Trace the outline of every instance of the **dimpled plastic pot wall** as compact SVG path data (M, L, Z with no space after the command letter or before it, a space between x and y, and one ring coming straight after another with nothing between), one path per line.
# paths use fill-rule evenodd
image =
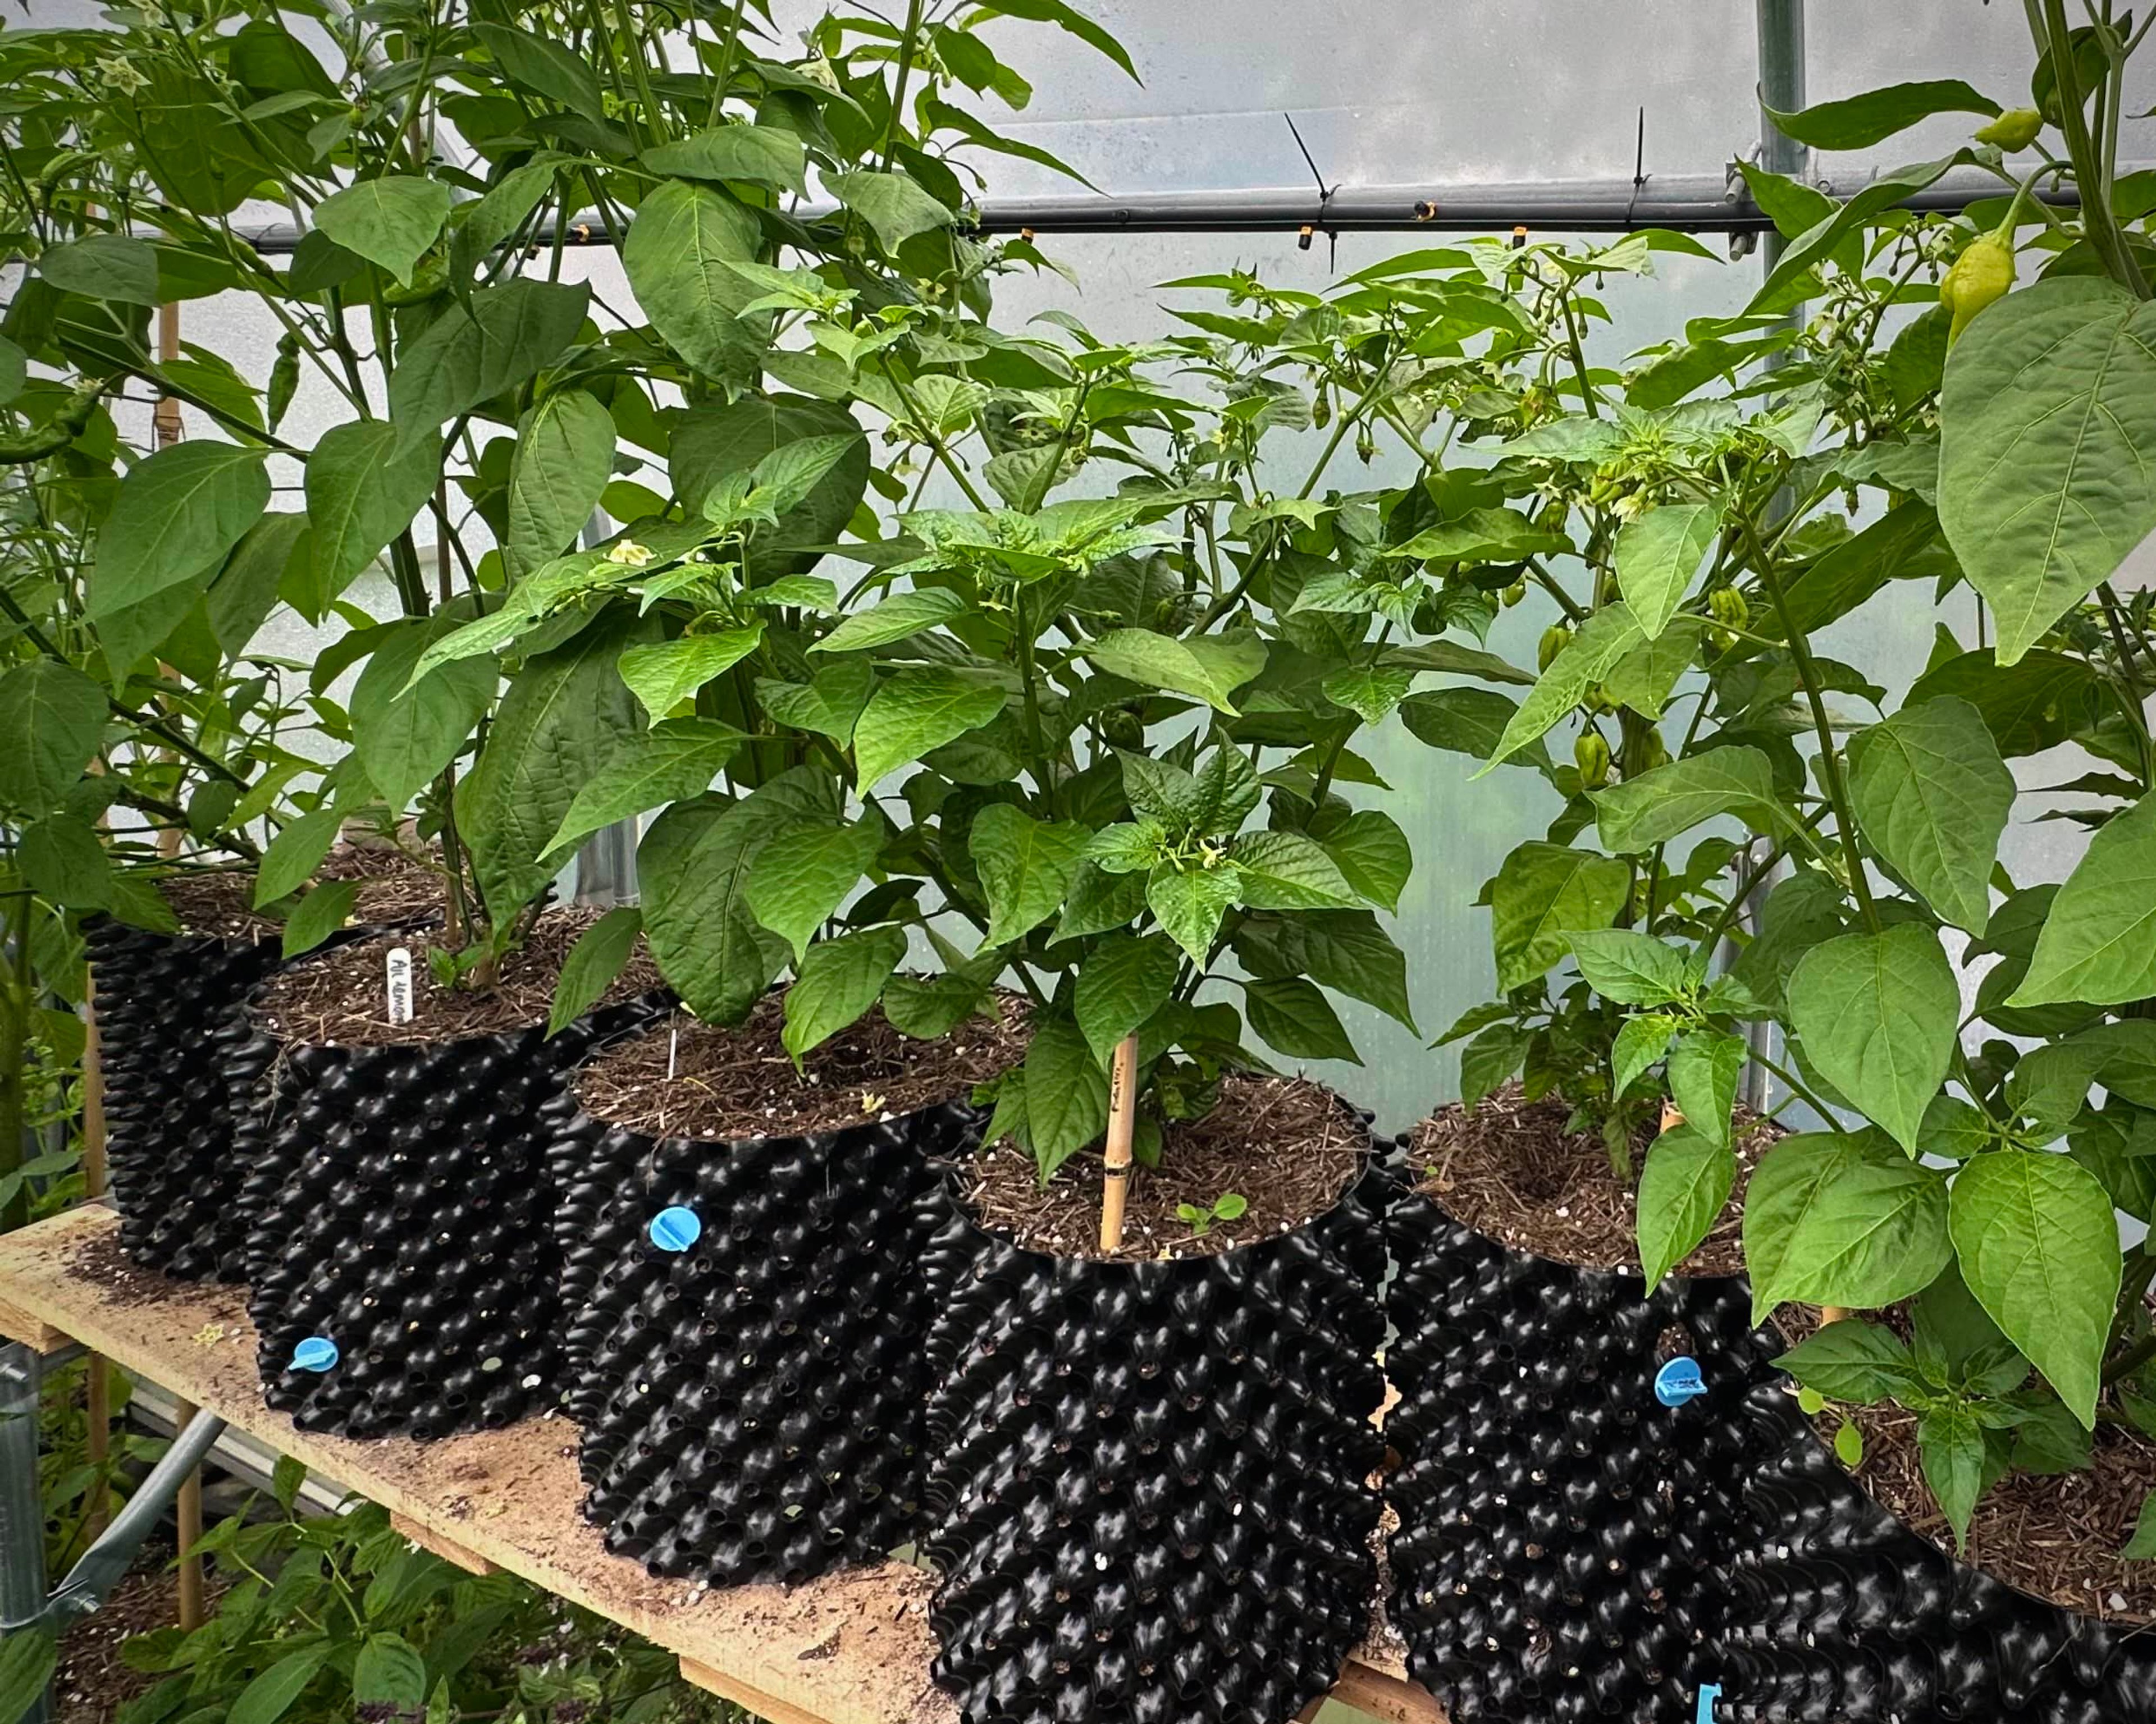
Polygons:
M581 1424L586 1516L605 1528L608 1549L641 1559L653 1573L728 1584L770 1578L796 1584L846 1562L879 1560L911 1536L920 1497L928 1295L920 1261L942 1216L937 1173L927 1157L957 1152L978 1133L978 1113L951 1103L814 1135L713 1142L652 1138L575 1113L555 1145L564 1221L583 1233L567 1259L581 1302L567 1314L567 1408Z
M1747 1497L1765 1536L1730 1552L1731 1601L1721 1675L1724 1724L1929 1724L2010 1719L2025 1724L2144 1724L2156 1716L2156 1631L2143 1624L2105 1624L2031 1597L1951 1557L1882 1508L1834 1460L1784 1388L1768 1386L1753 1393L1744 1414L1754 1429Z
M1369 1419L1382 1403L1383 1204L1390 1180L1370 1162L1335 1208L1293 1232L1217 1255L1138 1263L1060 1260L1021 1249L957 1213L938 1236L929 1266L934 1306L927 1552L942 1573L931 1616L940 1646L933 1672L973 1724L1283 1724L1330 1687L1368 1628L1377 1578L1373 1542L1381 1504L1371 1480L1385 1445Z
M1403 1462L1385 1490L1401 1524L1391 1540L1392 1619L1409 1643L1410 1671L1461 1724L1532 1718L1562 1724L1604 1718L1668 1721L1692 1717L1697 1685L1719 1679L1714 1651L1727 1564L1749 1537L1742 1488L1762 1434L1740 1415L1748 1390L1769 1378L1776 1344L1748 1329L1749 1290L1738 1279L1666 1280L1650 1294L1636 1275L1574 1268L1507 1248L1456 1224L1426 1197L1404 1193L1392 1208L1387 1229L1397 1272L1387 1309L1398 1333L1386 1356L1389 1375L1401 1396L1386 1425ZM1707 1392L1675 1408L1660 1404L1653 1387L1661 1362L1674 1353L1696 1358Z
M96 991L110 1192L121 1216L121 1245L132 1262L183 1280L244 1280L248 1227L239 1193L254 1158L239 1144L244 1104L275 1047L256 1034L244 1009L249 994L281 962L279 943L201 936L171 936L101 918L85 930Z
M671 1007L670 997L656 993L589 1013L549 1040L539 1029L415 1045L291 1047L271 1075L270 1172L277 1188L259 1194L249 1252L250 1314L259 1332L259 1364L268 1403L304 1428L366 1437L401 1432L424 1438L507 1424L555 1400L560 1312L542 1105L564 1085L567 1072L596 1048L655 1019ZM311 1337L334 1344L328 1369L295 1368L295 1350Z

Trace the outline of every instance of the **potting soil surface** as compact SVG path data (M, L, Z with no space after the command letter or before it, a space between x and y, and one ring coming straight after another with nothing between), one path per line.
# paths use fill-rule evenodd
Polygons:
M1103 1162L1095 1153L1072 1157L1043 1185L1033 1155L1007 1141L993 1147L978 1161L971 1201L983 1224L1029 1249L1058 1257L1122 1261L1198 1257L1224 1252L1290 1231L1331 1209L1361 1170L1370 1139L1366 1125L1336 1095L1309 1080L1236 1075L1224 1080L1217 1106L1200 1120L1174 1125L1166 1132L1158 1167L1132 1168L1122 1249L1109 1255L1099 1248ZM1200 1226L1178 1212L1184 1204L1202 1216L1231 1192L1246 1201L1241 1215Z
M330 853L317 872L323 880L352 880L359 884L353 914L359 921L379 924L415 921L441 914L442 878L424 861L397 849L341 844ZM159 889L187 934L244 942L282 939L282 923L254 909L255 875L251 870L208 870L172 875L159 883Z
M289 1043L312 1045L382 1046L443 1042L525 1029L547 1022L562 964L578 938L600 918L598 910L564 907L543 912L526 942L503 960L497 985L485 991L439 987L431 976L426 938L416 934L387 935L349 944L282 971L270 980L257 1008L257 1016L271 1034ZM413 953L413 1019L395 1024L388 1018L385 971L387 952L399 944ZM656 968L640 943L599 1003L617 1003L663 985Z
M1024 1058L1027 1034L1027 1005L1019 996L995 996L988 1008L938 1039L923 1040L903 1036L877 1009L808 1053L798 1071L782 1040L783 992L766 996L737 1029L707 1026L683 1013L608 1050L582 1070L574 1080L578 1101L593 1117L658 1138L670 1137L712 1142L825 1132L886 1115L903 1115L940 1102L967 1100L974 1085L993 1077Z
M1607 1147L1598 1134L1567 1132L1569 1106L1559 1100L1525 1101L1517 1085L1507 1085L1471 1112L1450 1105L1418 1126L1409 1150L1417 1190L1433 1198L1458 1223L1497 1241L1567 1265L1593 1269L1638 1268L1636 1178L1656 1133L1642 1132L1632 1145L1634 1182L1621 1181L1612 1170ZM1673 1272L1691 1277L1741 1274L1743 1198L1752 1169L1780 1134L1779 1129L1739 1110L1733 1132L1737 1170L1732 1195L1704 1240Z

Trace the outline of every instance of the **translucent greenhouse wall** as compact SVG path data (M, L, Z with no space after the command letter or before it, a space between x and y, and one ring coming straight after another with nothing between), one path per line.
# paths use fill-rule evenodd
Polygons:
M1753 148L1758 136L1754 8L1729 1L1654 0L1591 8L1548 0L1491 0L1441 9L1420 0L1368 0L1355 7L1273 0L1079 0L1125 44L1145 80L1142 86L1072 38L1014 23L1001 50L1034 85L1034 101L1001 129L1055 151L1106 193L1307 186L1310 174L1281 115L1290 110L1329 182L1416 187L1585 177L1630 178L1642 106L1648 173L1711 174ZM1348 786L1348 793L1394 816L1413 839L1419 864L1394 929L1408 957L1420 1039L1366 1008L1348 1008L1365 1065L1317 1072L1399 1128L1456 1091L1455 1055L1423 1044L1493 985L1487 916L1472 900L1507 852L1556 813L1559 799L1532 772L1505 772L1470 785L1471 762L1426 749L1393 724L1371 754L1389 791ZM1051 307L1071 311L1109 339L1152 339L1172 327L1159 304L1209 304L1207 295L1159 292L1156 283L1244 264L1272 284L1312 289L1430 237L1360 233L1298 250L1292 234L1082 235L1043 239L1079 280L1013 275L1001 285L995 321L1009 329ZM1811 0L1807 16L1809 97L1815 102L1904 79L1962 76L2010 105L2025 91L2030 49L2022 8L2008 0ZM1663 257L1654 278L1611 280L1605 297L1614 320L1589 345L1600 365L1679 332L1687 319L1740 309L1758 281L1758 257L1726 262ZM1899 694L1925 664L1935 618L1927 593L1892 590L1825 638L1824 647ZM277 328L254 305L211 300L185 307L185 337L265 369ZM2057 823L2010 829L2001 855L2018 881L2064 878L2082 843L2077 829ZM1948 115L1868 151L1830 158L1836 177L1948 152L1969 130ZM982 156L992 196L1083 190L1024 160ZM567 271L624 312L634 301L610 252L572 251ZM292 408L287 435L305 447L336 419L338 398L311 377ZM1396 446L1364 469L1343 450L1328 479L1345 490L1402 482L1409 470ZM1532 601L1502 617L1491 644L1517 660L1554 615ZM285 615L260 644L307 662L328 637ZM95 24L97 10L82 0L29 0L33 26ZM1276 471L1300 484L1322 438L1275 434ZM2018 762L2025 784L2051 784L2082 771L2061 753ZM2121 156L2156 161L2156 121L2129 125ZM362 582L346 596L380 617L394 608L386 582ZM296 507L297 465L276 462L277 506ZM777 15L790 33L822 10L782 0ZM2156 105L2156 67L2144 66L2132 111ZM1945 620L1973 643L1972 613L1950 608ZM147 408L125 430L146 442Z

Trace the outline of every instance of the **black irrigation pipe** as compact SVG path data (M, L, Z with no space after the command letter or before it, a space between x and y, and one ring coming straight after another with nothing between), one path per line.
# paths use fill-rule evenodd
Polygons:
M1502 231L1522 227L1551 233L1626 232L1650 228L1748 235L1772 231L1772 225L1733 172L1727 175L1650 176L1640 183L1620 178L1421 187L1159 192L1117 198L1081 194L988 200L973 211L969 227L981 233L1461 232ZM1983 199L2010 196L2011 189L1981 171L1955 170L1899 206L1922 213L1956 213ZM590 213L576 218L562 237L567 245L612 245L617 238L603 218ZM244 236L264 255L290 253L301 230L285 225L260 228ZM1868 179L1815 180L1829 195L1847 199ZM801 206L793 213L808 221L828 213L836 206L820 202ZM2071 208L2078 199L2070 188L2039 192L2047 201ZM534 236L535 246L552 245L552 229Z

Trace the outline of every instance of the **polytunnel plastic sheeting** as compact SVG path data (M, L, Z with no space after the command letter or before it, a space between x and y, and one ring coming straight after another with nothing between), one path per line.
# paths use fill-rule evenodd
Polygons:
M1563 0L1480 0L1473 6L1433 6L1425 0L1368 0L1353 6L1286 0L1092 0L1084 8L1123 43L1144 85L1075 38L1029 23L993 26L998 51L1034 84L1035 96L1024 113L1003 116L999 130L1055 152L1107 194L1308 186L1311 175L1280 115L1291 111L1327 182L1359 187L1631 177L1641 108L1647 111L1645 165L1650 174L1716 173L1758 140L1756 8L1738 0L1636 0L1589 7ZM1809 99L1817 103L1898 81L1958 77L2008 106L2025 101L2033 55L2025 10L2013 0L1812 0L1804 7ZM1837 174L1945 155L1966 140L1971 126L1948 114L1868 148L1830 157ZM1018 197L1082 189L1036 165L1015 159L994 165L993 191ZM2134 68L2128 111L2138 114L2156 102L2156 69L2143 54ZM2138 121L2122 131L2122 160L2156 156L2156 122ZM788 0L777 12L789 33L808 11Z

